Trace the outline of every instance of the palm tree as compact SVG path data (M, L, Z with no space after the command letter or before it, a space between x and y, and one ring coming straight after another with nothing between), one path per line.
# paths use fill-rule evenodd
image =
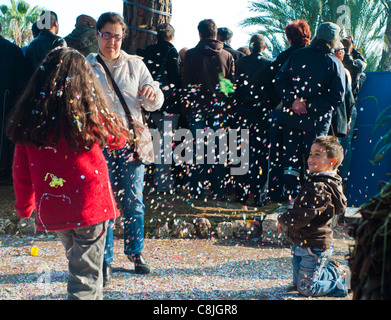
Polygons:
M386 26L384 38L383 52L381 62L379 68L382 71L391 71L391 1L389 0L381 0L381 2L385 9L385 17L384 25Z
M289 45L285 37L284 27L293 20L302 19L306 20L310 26L313 35L320 22L331 21L339 24L344 28L343 32L347 35L353 35L355 41L355 45L368 60L369 62L367 70L375 69L379 62L379 55L377 54L384 34L384 6L379 1L373 0L259 0L250 2L250 11L260 14L246 19L241 22L242 27L257 26L261 27L259 32L265 35L268 40L269 45L275 53L279 53Z
M30 9L30 5L24 1L20 1L16 2L13 0L11 0L11 7L4 5L0 5L0 19L3 25L2 35L6 38L13 40L14 43L21 47L27 44L32 40L31 27L34 22L38 20L40 15L43 10L36 6Z

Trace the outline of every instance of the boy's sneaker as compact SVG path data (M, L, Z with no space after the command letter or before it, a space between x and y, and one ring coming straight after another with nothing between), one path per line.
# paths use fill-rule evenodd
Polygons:
M347 287L348 291L352 290L351 289L351 272L348 266L342 264L335 260L330 260L329 262L335 266L340 274L341 279L343 279Z
M135 264L135 273L138 274L148 274L150 273L150 269L145 259L140 252L139 254L131 255L127 255L128 259Z

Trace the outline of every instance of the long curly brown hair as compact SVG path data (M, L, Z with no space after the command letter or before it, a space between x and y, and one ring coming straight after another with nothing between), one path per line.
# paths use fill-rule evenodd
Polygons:
M77 51L69 48L59 48L51 51L43 61L41 65L35 72L29 82L26 89L8 118L7 127L7 136L15 143L26 145L34 144L38 147L46 145L56 145L60 136L64 134L70 148L76 152L83 148L90 149L96 141L103 149L107 144L108 134L113 134L117 143L121 135L125 135L126 138L131 139L131 135L107 104L99 84L96 79L90 66L84 56Z

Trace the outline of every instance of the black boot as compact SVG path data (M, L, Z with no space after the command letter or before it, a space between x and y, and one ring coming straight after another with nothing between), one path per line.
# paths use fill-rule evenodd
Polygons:
M111 274L112 275L111 265L109 263L108 265L104 264L103 269L103 287L105 287L111 284L112 280Z
M131 255L127 255L128 259L135 264L135 273L138 274L148 274L150 273L150 269L146 261L140 252L139 254Z

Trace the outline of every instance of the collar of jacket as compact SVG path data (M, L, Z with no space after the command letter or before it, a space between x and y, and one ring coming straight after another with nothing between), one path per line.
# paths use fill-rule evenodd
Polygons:
M36 39L39 37L40 38L55 37L60 37L49 30L45 29L43 29L39 34L37 38Z
M218 55L223 50L223 46L224 46L222 42L217 40L211 39L201 39L197 45L196 48L206 54L211 55Z

